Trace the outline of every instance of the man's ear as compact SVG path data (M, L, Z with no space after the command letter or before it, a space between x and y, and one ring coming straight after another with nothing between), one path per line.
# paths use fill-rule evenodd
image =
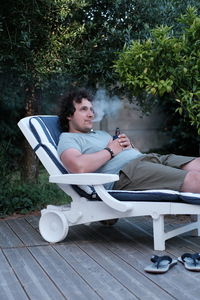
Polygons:
M67 117L68 122L70 119L71 121L71 116Z

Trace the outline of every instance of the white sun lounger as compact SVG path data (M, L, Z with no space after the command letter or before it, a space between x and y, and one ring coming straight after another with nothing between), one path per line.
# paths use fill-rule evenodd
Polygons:
M98 221L128 217L141 216L151 216L153 223L154 250L165 250L165 241L173 237L195 229L198 236L200 233L200 194L185 193L181 193L171 190L126 191L106 190L102 184L118 180L118 175L110 174L87 173L81 174L69 174L60 160L56 149L60 133L57 116L34 116L21 119L18 124L25 137L46 169L49 174L49 181L56 184L67 194L72 198L71 204L59 206L48 205L47 208L41 211L41 217L39 223L39 229L42 236L46 241L54 243L61 241L67 236L69 227L78 224L86 224ZM182 215L189 214L197 216L196 220L176 229L166 232L164 226L164 215Z

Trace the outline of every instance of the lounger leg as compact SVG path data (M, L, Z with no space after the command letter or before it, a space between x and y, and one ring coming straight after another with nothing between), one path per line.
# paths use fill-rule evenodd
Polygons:
M197 236L200 236L200 215L197 215L198 228L197 229Z
M153 228L154 246L154 250L165 250L165 243L164 220L164 216L162 215L160 215L155 218L153 216Z
M196 236L200 236L200 215L195 215L196 218L195 221L193 217L193 222L194 220L197 224L197 226L195 230L193 231L193 235Z

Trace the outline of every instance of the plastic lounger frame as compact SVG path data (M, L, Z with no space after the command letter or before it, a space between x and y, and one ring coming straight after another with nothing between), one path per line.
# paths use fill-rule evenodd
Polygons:
M57 126L57 116L33 116L24 118L19 121L18 125L27 140L46 169L49 174L49 181L55 183L67 194L72 198L71 204L59 206L48 205L47 208L42 210L39 225L39 229L42 236L46 241L54 243L61 241L66 238L70 226L81 224L87 224L97 221L128 217L141 216L152 216L153 228L154 250L165 250L165 241L173 237L189 231L196 230L196 235L200 235L200 201L200 194L194 194L178 193L174 191L142 191L138 192L114 191L107 191L102 184L118 180L118 175L110 174L87 173L83 174L68 174L58 157L56 149L56 145L58 141L59 128L55 128ZM165 215L179 215L188 214L197 216L196 220L165 233L164 219ZM84 189L82 194L78 192L81 188L85 187L92 186L97 199L92 196L88 197ZM44 126L46 119L48 124Z

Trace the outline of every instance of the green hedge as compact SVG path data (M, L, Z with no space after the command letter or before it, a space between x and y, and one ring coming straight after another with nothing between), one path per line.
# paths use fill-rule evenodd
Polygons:
M25 214L36 210L40 210L45 207L49 204L54 205L59 205L69 203L71 199L61 190L54 184L48 182L48 174L43 169L40 173L37 184L29 184L21 183L19 177L19 173L13 173L12 176L10 174L3 177L0 183L0 191L1 189L0 198L0 217L5 217L14 213Z

